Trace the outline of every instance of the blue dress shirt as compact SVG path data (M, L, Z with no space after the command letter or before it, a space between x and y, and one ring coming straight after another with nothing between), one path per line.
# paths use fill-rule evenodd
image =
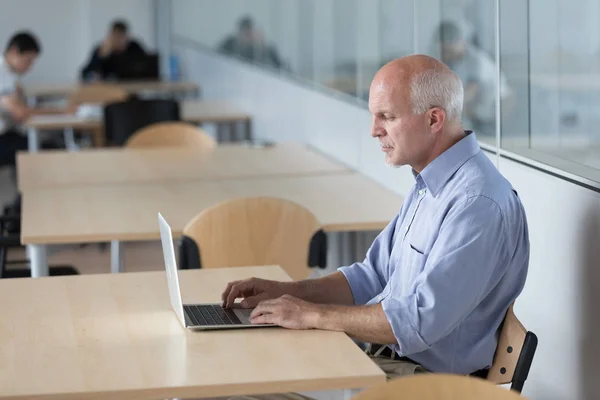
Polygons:
M480 149L474 133L466 132L466 136L432 162L419 175L415 174L416 183L408 195L399 213L376 238L363 262L340 268L348 281L357 305L381 303L398 343L389 346L402 356L408 357L430 371L466 374L491 366L496 347L498 331L508 308L522 290L526 279L529 257L528 229L524 209L516 192Z

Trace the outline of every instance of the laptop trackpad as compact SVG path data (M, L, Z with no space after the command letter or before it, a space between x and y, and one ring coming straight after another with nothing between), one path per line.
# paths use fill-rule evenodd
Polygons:
M246 325L251 324L250 320L250 316L253 310L254 309L244 309L240 307L235 307L234 306L233 311L239 319L240 320L242 324Z

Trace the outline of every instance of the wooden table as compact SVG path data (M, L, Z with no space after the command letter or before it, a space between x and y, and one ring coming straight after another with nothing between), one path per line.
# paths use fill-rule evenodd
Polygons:
M320 331L294 331L277 328L196 332L182 328L171 308L164 271L113 275L108 274L37 279L0 279L0 302L5 305L0 310L0 398L50 400L127 398L132 399L191 398L298 391L333 390L367 387L386 381L383 373L344 333ZM280 267L241 267L180 272L184 302L218 302L226 282L253 276L279 280L290 280Z
M118 272L122 270L122 254L119 245L120 241L152 240L160 238L156 213L161 212L169 222L176 236L180 235L183 228L194 215L211 206L230 199L253 196L273 196L296 202L313 212L325 230L332 232L351 232L383 229L397 213L402 203L402 197L388 190L369 178L357 173L347 173L313 176L295 176L212 181L191 181L130 185L95 186L26 191L23 195L22 228L22 243L30 246L32 276L45 276L48 272L45 244L57 244L112 241L111 271Z
M242 144L222 144L210 153L187 149L166 148L162 149L124 149L120 148L85 150L77 152L57 151L47 151L35 153L20 153L17 157L18 187L21 192L35 189L69 187L196 180L283 176L294 175L312 175L349 172L348 168L312 150L308 146L295 143L284 143L264 148L256 148Z
M214 123L219 126L234 127L241 123L244 129L242 136L246 139L250 139L252 135L251 130L251 115L227 102L220 100L212 101L190 100L185 100L180 103L182 120L192 123L200 124L203 123ZM30 118L24 125L27 129L28 141L28 148L30 152L35 152L39 150L39 130L51 130L58 131L66 129L85 130L101 130L103 127L103 120L98 116L60 115L42 115Z
M123 82L108 82L111 86L116 85L122 88L130 94L137 94L145 92L150 92L162 94L170 94L191 93L196 97L200 89L196 83L185 81L174 82L162 81L145 81L129 82L125 81ZM35 85L26 87L25 92L29 98L36 100L47 97L66 97L81 87L88 84L70 83L72 84L40 85ZM93 84L98 86L98 83Z

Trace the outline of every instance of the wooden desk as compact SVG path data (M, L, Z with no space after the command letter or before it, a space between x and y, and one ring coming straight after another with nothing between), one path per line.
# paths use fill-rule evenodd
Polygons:
M372 386L385 381L384 373L343 333L320 331L294 331L275 328L244 330L194 332L182 328L171 308L164 271L113 275L94 275L35 279L20 279L0 280L0 303L11 306L0 308L0 398L39 399L129 399L192 398L295 391L334 390ZM253 276L279 280L290 279L280 267L242 267L180 272L184 302L218 302L226 282Z
M219 125L233 126L239 123L244 123L244 138L247 139L251 138L251 115L222 100L211 101L185 100L180 103L182 120L192 123L215 123ZM57 131L66 129L91 130L103 129L103 122L100 117L94 116L62 115L45 115L31 117L24 125L27 129L29 150L31 152L36 152L39 148L39 142L38 131L43 130L53 130Z
M30 246L32 276L47 276L46 244L57 244L113 241L111 271L118 272L122 269L119 241L153 240L160 238L156 213L161 212L169 222L176 236L180 235L183 228L191 218L201 211L222 201L249 196L272 196L286 199L302 205L313 212L325 230L338 232L378 230L386 226L398 211L402 202L402 197L386 189L367 177L356 173L332 175L261 178L238 180L170 182L140 185L122 185L64 188L53 190L31 190L23 193L22 232L22 243Z
M77 152L55 151L47 151L36 153L21 153L17 155L18 188L22 192L34 189L119 184L137 184L142 183L235 178L340 173L350 172L348 168L323 156L304 145L293 143L284 143L265 148L255 148L239 144L226 144L218 146L213 152L209 154L187 149L107 149L85 150Z
M164 94L193 93L197 95L200 88L196 83L183 81L179 82L157 81L141 81L139 82L110 82L111 85L116 85L122 88L130 94L138 94L144 92L150 92ZM86 84L71 83L73 84L41 85L37 85L26 87L25 92L28 97L36 99L47 97L66 97L82 86L88 85ZM93 84L98 86L98 83Z
M186 121L194 123L213 123L222 122L227 123L248 121L252 118L250 114L245 112L226 101L222 100L186 100L181 103L181 114Z

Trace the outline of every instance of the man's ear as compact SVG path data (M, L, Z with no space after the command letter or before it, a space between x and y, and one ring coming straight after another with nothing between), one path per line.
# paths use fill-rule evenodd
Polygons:
M433 107L428 111L429 115L429 125L432 132L437 132L441 130L445 122L446 118L446 113L444 109L440 107Z

